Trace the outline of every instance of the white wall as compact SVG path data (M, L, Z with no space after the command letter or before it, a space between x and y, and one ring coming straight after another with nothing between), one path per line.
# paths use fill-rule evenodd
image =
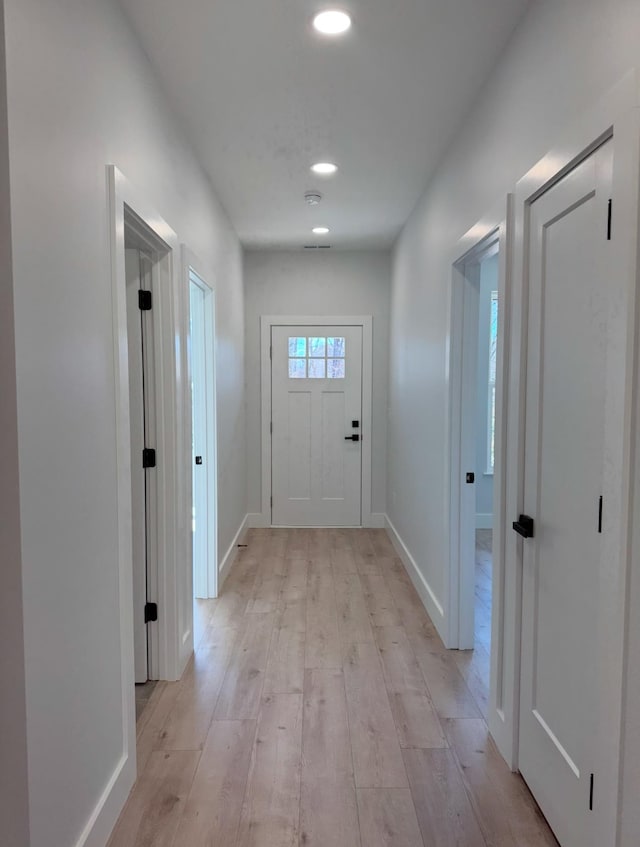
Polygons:
M74 846L116 767L122 748L120 654L118 608L118 528L116 522L116 458L114 365L106 165L114 162L215 275L218 315L218 430L220 441L220 548L227 549L246 512L246 471L244 455L244 312L241 251L237 238L169 110L148 63L115 0L6 0L10 172L11 176L22 546L31 847L69 847Z
M397 242L394 254L392 293L388 491L390 516L435 594L442 600L446 576L448 525L441 485L445 483L445 410L448 394L448 375L446 361L447 308L451 273L447 258L460 237L515 186L516 181L554 145L558 131L621 78L629 68L640 66L640 4L635 0L540 0L532 3L466 123L462 127ZM639 822L636 811L635 839L624 844L636 844ZM638 796L638 778L628 797Z
M479 319L478 323L477 386L476 441L476 528L491 528L491 521L493 513L493 475L487 473L488 465L487 457L489 428L488 403L490 343L491 292L498 289L498 255L493 255L480 263Z
M260 353L260 315L373 315L373 428L372 511L377 514L386 512L386 461L389 301L390 279L390 253L381 251L301 251L245 252L247 399L247 447L249 512L261 512Z
M0 590L0 838L4 847L25 847L29 842L28 827L27 757L21 567L18 450L16 383L13 320L13 284L10 235L9 174L4 36L4 8L0 0L0 435Z

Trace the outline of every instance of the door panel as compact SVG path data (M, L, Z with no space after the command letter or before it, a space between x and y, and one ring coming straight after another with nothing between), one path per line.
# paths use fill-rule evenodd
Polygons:
M205 293L196 283L190 282L191 371L192 405L192 518L193 540L193 583L195 597L205 599L209 597L208 578L208 517L209 513L208 492L207 409L206 380L205 319Z
M606 144L531 205L529 224L529 302L527 351L524 509L535 519L535 537L523 542L523 622L520 734L520 769L563 847L589 845L589 811L591 776L595 769L592 742L595 733L597 630L597 590L601 551L598 517L602 489L607 321L607 285L602 271L606 255L606 215L610 189L611 145Z
M147 596L146 539L146 507L145 472L142 467L142 454L145 443L145 433L142 322L138 302L138 292L141 288L140 255L138 249L126 249L125 254L129 377L129 405L131 444L132 524L134 658L136 683L145 683L148 678L147 626L144 621L144 608Z
M272 490L273 494L272 521L275 525L302 526L358 526L361 522L361 441L345 440L347 436L361 435L361 427L353 427L353 421L361 421L362 399L362 327L290 327L272 327Z

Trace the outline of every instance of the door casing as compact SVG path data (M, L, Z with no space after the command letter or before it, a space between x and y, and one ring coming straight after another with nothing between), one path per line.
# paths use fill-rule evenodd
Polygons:
M261 511L257 525L265 527L271 526L271 498L272 484L270 423L272 419L270 344L271 345L271 326L362 326L362 354L363 358L362 377L362 501L362 525L366 527L380 527L384 525L374 518L371 511L372 495L372 412L373 378L373 316L319 316L281 315L277 316L261 316L261 427L262 467Z

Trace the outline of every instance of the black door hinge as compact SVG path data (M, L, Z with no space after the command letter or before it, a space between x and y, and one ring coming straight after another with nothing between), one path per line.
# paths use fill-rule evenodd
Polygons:
M146 602L145 607L144 614L145 624L151 622L156 622L158 619L158 608L157 603Z
M139 309L143 311L147 311L152 309L152 292L148 290L144 290L140 289L138 293L138 297Z
M610 241L612 237L612 199L609 199L608 203L607 222L607 240Z
M156 453L155 449L147 448L143 448L143 468L156 468Z

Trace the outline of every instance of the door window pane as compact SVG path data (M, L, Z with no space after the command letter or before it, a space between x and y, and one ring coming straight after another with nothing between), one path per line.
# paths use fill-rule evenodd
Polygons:
M289 357L306 357L306 337L289 337Z
M327 359L327 377L331 379L345 379L345 359Z
M289 378L298 379L306 379L306 359L301 359L289 358Z
M321 357L325 357L326 343L326 338L322 337L311 337L309 340L309 357L319 358Z
M324 358L320 359L309 359L308 362L309 373L308 374L309 378L316 378L325 379L325 367L326 361Z
M332 358L345 357L345 337L339 337L331 338L331 337L327 339L327 356Z

